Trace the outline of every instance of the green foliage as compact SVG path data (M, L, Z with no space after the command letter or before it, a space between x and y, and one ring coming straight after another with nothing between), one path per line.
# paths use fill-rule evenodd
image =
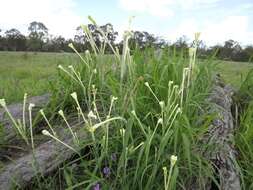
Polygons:
M67 189L84 188L88 189L98 183L104 189L164 189L164 178L163 167L171 168L171 155L177 155L178 161L169 176L169 189L179 189L187 186L189 178L196 178L200 184L206 176L213 177L211 165L205 162L198 152L193 151L199 146L196 140L202 136L207 126L199 123L200 118L199 111L204 106L204 101L207 96L211 86L212 64L196 63L195 67L191 66L192 70L184 73L184 68L189 66L189 61L193 64L185 54L175 54L171 48L163 49L158 57L153 48L147 48L144 52L138 49L130 55L129 51L123 51L122 59L118 59L117 55L105 56L98 51L97 55L87 54L82 58L85 63L60 68L59 78L55 82L53 94L54 102L47 110L55 110L54 105L60 105L56 109L62 109L66 112L76 112L76 107L70 95L73 92L77 92L78 101L82 108L88 112L92 110L96 113L94 105L97 105L99 111L97 117L103 120L107 119L109 109L112 117L122 116L127 122L113 121L108 124L101 125L101 130L91 131L89 125L84 127L90 134L93 140L81 139L82 144L89 144L89 154L81 157L78 163L78 171L69 173L71 166L67 164L64 167ZM112 96L118 98L114 106L110 106L110 100ZM110 168L110 175L106 176L104 169ZM120 72L124 66L123 78Z
M102 189L161 189L165 187L169 189L186 189L189 185L190 179L194 179L204 189L204 180L209 178L216 182L212 165L204 159L198 151L205 146L199 142L206 131L212 116L208 115L201 115L201 111L207 106L205 101L212 85L212 76L214 69L213 59L195 60L196 54L196 49L185 50L181 51L174 47L166 47L158 52L153 47L148 47L143 50L137 48L130 52L126 42L121 55L113 46L107 45L115 55L105 55L103 50L105 46L94 43L92 45L94 52L87 52L83 54L30 54L2 54L5 62L0 65L1 77L6 80L12 74L18 76L20 80L26 79L32 83L41 79L41 84L34 85L24 82L28 89L32 89L33 95L41 93L49 89L52 94L51 102L45 111L50 122L59 122L58 111L62 109L65 114L64 120L75 120L80 117L80 110L77 113L77 107L82 110L87 121L84 121L84 128L91 137L87 139L79 139L79 146L83 151L70 162L66 162L51 178L42 178L30 186L34 189L55 189L60 186L66 189L89 189L99 184ZM249 100L243 110L240 122L242 126L236 140L236 145L240 151L239 165L241 169L241 174L245 189L252 188L252 142L252 104ZM9 91L4 88L3 94L10 102L23 98L23 91L18 94L15 88ZM252 71L240 89L245 93L251 92ZM7 71L6 63L18 62ZM172 159L173 155L177 155L177 162L173 164ZM73 91L77 94L78 101L73 100ZM91 115L97 119L96 124L90 119ZM6 82L4 87L17 85ZM75 51L75 46L71 43L70 47ZM47 84L49 79L52 84ZM126 35L125 40L130 39ZM27 69L21 69L25 65ZM168 173L164 172L168 167ZM52 138L57 140L51 133ZM60 65L57 70L56 65Z
M71 52L67 47L68 43L73 43L78 52L82 52L86 50L92 50L95 44L99 49L102 45L101 51L109 54L111 53L115 53L110 46L117 47L119 52L123 52L124 39L119 42L115 41L118 35L118 32L114 30L113 26L110 22L100 26L95 22L93 18L89 16L88 20L92 23L84 27L81 25L76 28L76 33L72 39L66 39L60 35L58 36L48 35L48 28L43 23L35 21L31 22L28 27L29 35L25 36L16 29L14 28L6 31L4 36L0 36L0 51L28 51L63 52ZM199 46L198 57L205 58L213 55L215 51L215 57L221 60L231 61L252 62L253 58L253 46L249 45L243 48L238 42L231 39L224 42L224 45L216 45L212 47L208 47L203 41L198 41L198 48ZM146 31L128 31L132 34L129 40L129 47L132 51L137 48L143 49L153 47L159 50L160 48L167 47L173 47L179 50L186 50L194 45L194 41L189 41L185 35L177 39L175 43L171 44L166 40L160 37L153 35ZM169 39L174 41L176 39ZM93 43L90 43L92 39Z
M252 179L253 177L253 167L252 163L253 157L253 140L252 142L253 136L253 70L251 70L245 78L245 79L241 85L240 88L239 92L237 94L235 99L238 106L239 117L237 119L239 120L235 138L235 144L238 151L238 164L240 168L241 180L243 185L243 189L247 190L248 189L252 189L253 187Z

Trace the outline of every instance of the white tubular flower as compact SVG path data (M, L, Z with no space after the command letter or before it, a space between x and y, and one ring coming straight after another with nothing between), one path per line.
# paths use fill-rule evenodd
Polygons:
M73 43L69 43L68 46L73 49L74 49L74 47Z
M51 134L46 130L42 130L42 134L46 136L51 136Z
M113 101L119 100L118 99L118 97L114 97L113 95L112 100Z
M182 109L179 107L177 110L177 112L181 114L182 113Z
M42 130L42 134L46 136L48 136L52 138L65 146L77 153L79 152L72 147L62 141L55 136L51 134L49 134L51 133L46 130Z
M39 112L43 115L45 115L43 109L40 109Z
M164 101L160 101L159 104L162 110L165 106L165 102Z
M59 70L60 69L63 69L62 65L58 65Z
M77 98L77 94L78 93L75 92L71 93L71 97L76 101L78 101Z
M143 83L146 85L144 86L150 87L148 82Z
M120 129L120 133L123 137L125 134L125 129Z
M136 115L136 114L135 110L133 110L130 112L134 115Z
M91 53L90 52L89 50L85 50L85 54L87 55Z
M164 173L168 174L167 173L167 167L164 166L162 169L163 169Z
M97 119L97 116L92 112L94 111L90 111L87 116L89 117L87 118L92 118Z
M0 99L0 104L2 107L6 107L6 104L5 99Z
M97 74L97 69L94 69L93 72L95 74Z
M74 69L73 65L69 65L68 68L72 70L74 70Z
M28 109L30 112L34 106L35 108L35 104L31 103L30 102Z
M177 161L177 156L173 155L172 155L170 159L172 166L174 166Z
M157 123L159 124L163 124L163 119L161 118L159 118Z
M62 110L59 110L58 113L60 116L64 117L64 114Z

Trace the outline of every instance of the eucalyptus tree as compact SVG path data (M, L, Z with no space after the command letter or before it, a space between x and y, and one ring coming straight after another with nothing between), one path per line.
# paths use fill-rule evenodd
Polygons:
M23 34L22 35L20 31L14 28L13 28L9 30L8 29L5 33L5 37L6 41L7 50L12 51L22 51L26 50L26 38Z
M34 21L32 22L31 22L28 28L29 34L29 38L28 45L30 49L30 50L37 51L43 50L42 49L43 45L48 35L48 28L41 22Z

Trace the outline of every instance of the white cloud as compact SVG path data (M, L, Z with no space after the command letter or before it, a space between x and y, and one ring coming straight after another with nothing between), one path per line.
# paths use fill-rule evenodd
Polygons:
M194 33L199 31L199 25L196 21L195 19L186 19L182 21L179 25L175 27L176 29L169 32L168 39L172 39L175 40L180 37L184 35L188 37L190 37L194 35Z
M253 32L250 32L249 28L250 24L250 19L246 16L228 16L223 19L224 20L214 21L203 21L200 23L196 21L198 20L192 19L187 19L181 22L177 28L176 30L169 32L168 38L170 39L174 39L178 38L183 35L185 35L191 39L194 35L195 32L201 32L201 39L202 39L209 45L213 45L217 43L221 43L225 41L225 40L232 39L241 42L245 44L249 43L249 39L253 39Z
M154 16L163 17L170 17L174 15L174 10L179 8L180 9L188 10L191 9L199 9L208 7L212 7L221 0L119 0L121 8L125 9L125 10L138 12L142 13L146 13Z
M50 34L58 35L62 35L66 37L73 37L75 32L75 28L81 23L81 18L75 14L74 9L76 5L73 0L42 0L44 1L36 0L0 0L0 28L8 29L14 27L20 29L24 34L27 30L29 23L33 21L39 21L44 23L49 29Z
M220 0L177 0L179 1L174 1L176 5L177 5L183 9L187 10L192 9L197 9L210 8L216 6L217 4Z
M172 16L173 12L167 7L172 4L172 1L170 0L120 0L120 4L122 8L126 10L144 13L148 13L154 16L165 17Z
M206 35L207 42L213 42L211 41L221 42L225 40L231 39L244 43L249 43L249 40L253 38L253 33L249 31L250 22L248 17L246 16L229 16L222 21L217 23L212 23L208 24L203 32L204 34L204 38Z

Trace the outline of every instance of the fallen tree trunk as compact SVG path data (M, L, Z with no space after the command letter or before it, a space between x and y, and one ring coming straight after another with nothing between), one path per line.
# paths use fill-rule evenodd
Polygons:
M54 171L62 164L76 154L75 152L62 144L52 139L38 146L35 151L9 163L4 165L6 166L0 171L0 189L10 190L16 185L22 188L29 184L36 176L45 176L49 173ZM73 137L70 132L65 130L57 134L60 140L61 140L68 145L77 149L78 151L78 148L74 142ZM86 131L81 128L81 125L77 125L72 129L76 132L78 139L87 139L88 135L87 135Z
M4 135L3 136L3 141L5 142L10 141L16 137L18 135L17 134L14 127L12 122L8 116L3 108L1 109L0 110L0 126L2 126ZM46 106L49 102L50 96L49 94L44 94L46 95L32 97L27 99L26 110L25 117L27 122L28 120L29 122L28 111L28 105L31 103L35 104L35 106L33 109L32 114L33 118L38 112L38 110ZM7 106L9 111L16 120L19 119L22 121L23 113L23 103L16 103L18 104L14 104Z
M213 115L215 116L212 123L209 127L207 132L204 136L201 142L206 145L204 150L200 150L202 156L211 162L216 172L217 180L219 184L219 188L222 190L241 190L239 173L236 167L236 154L235 150L233 146L234 138L234 131L235 127L233 123L233 117L231 112L231 108L233 103L232 99L233 91L231 87L224 85L221 81L219 77L217 77L214 87L207 101L210 105L207 111L207 115ZM197 181L197 179L193 180L192 181L189 189L212 189L212 181L210 178L206 178L201 186Z

